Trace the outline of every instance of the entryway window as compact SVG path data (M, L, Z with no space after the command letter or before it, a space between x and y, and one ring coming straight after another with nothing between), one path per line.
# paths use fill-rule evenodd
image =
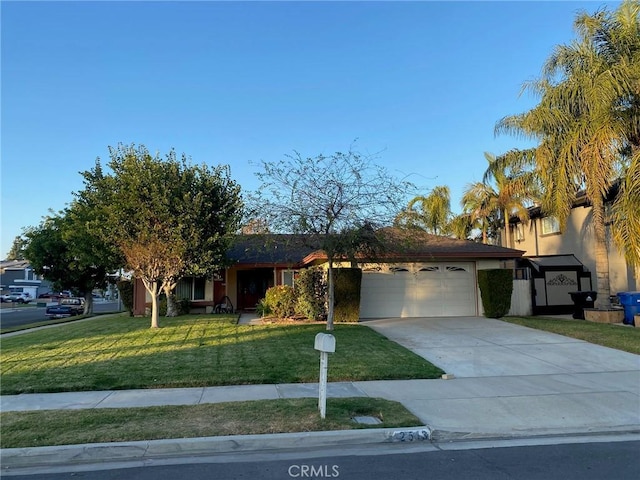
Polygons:
M176 290L176 296L178 299L199 300L205 300L205 288L206 282L205 278L199 277L185 277L179 281Z
M291 287L294 287L295 282L296 278L298 275L298 270L285 270L283 271L282 272L282 283L283 285L287 285Z

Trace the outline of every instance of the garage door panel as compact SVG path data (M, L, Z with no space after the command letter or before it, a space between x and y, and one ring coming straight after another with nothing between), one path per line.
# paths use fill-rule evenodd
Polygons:
M454 264L440 263L418 264L409 271L367 272L363 272L362 287L361 318L403 317L465 316L476 315L475 271L472 263ZM406 266L401 267L406 270Z

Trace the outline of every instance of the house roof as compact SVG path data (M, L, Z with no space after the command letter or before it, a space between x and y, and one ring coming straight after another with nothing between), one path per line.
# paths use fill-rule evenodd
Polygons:
M563 267L567 266L574 267L583 267L583 264L572 254L568 254L564 255L553 255L537 256L523 257L523 260L527 260L538 272L543 268L554 267Z
M456 258L473 259L492 258L507 259L518 258L524 255L523 251L442 236L428 234L423 232L388 228L375 232L380 244L374 259L389 261L425 261ZM242 265L265 266L281 265L285 266L306 265L327 259L325 253L313 244L312 237L303 235L269 234L258 234L254 235L238 235L227 256L232 263ZM373 260L373 255L356 255L359 260Z
M0 271L11 270L23 270L26 268L30 268L30 264L28 260L5 260L0 262Z
M457 258L472 259L493 258L506 259L519 258L525 253L524 251L479 243L469 240L462 240L449 237L430 234L420 231L386 228L376 233L381 245L375 256L375 260L394 261L426 261ZM323 252L317 251L304 259L303 263L307 264L324 256ZM374 259L366 255L357 255L358 260Z
M310 244L309 238L303 235L283 234L244 234L236 236L232 245L227 253L227 257L231 264L258 266L287 266L298 265L302 259L319 248Z

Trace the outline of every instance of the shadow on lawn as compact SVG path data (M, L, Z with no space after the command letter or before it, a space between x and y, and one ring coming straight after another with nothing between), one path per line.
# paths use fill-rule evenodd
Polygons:
M22 358L3 358L2 394L95 390L104 390L258 384L317 382L319 365L319 354L313 348L315 334L325 331L323 325L269 326L250 326L230 325L222 328L219 335L197 336L137 345L128 345L136 338L105 339L107 347L85 345L86 349L74 353L67 342L51 339L59 345L42 356L44 345L39 346L40 355L36 355L32 345L29 361ZM341 325L333 332L336 337L337 351L329 359L329 381L347 381L389 379L438 378L443 372L425 360L366 327L358 325ZM149 331L154 336L173 333L170 326L164 333L162 329ZM54 363L58 359L66 364L47 367L47 362ZM202 333L194 323L188 331ZM185 332L179 329L176 333L183 337ZM61 351L59 355L52 354L58 347ZM74 344L83 339L72 338Z

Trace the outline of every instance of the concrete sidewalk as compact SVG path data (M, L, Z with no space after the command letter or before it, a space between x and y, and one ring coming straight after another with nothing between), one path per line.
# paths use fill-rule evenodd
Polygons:
M328 397L380 397L401 402L424 423L425 427L412 430L401 438L424 439L439 442L476 439L623 433L640 435L640 356L553 334L485 318L463 318L411 319L390 319L370 321L365 324L432 362L454 376L452 380L409 380L330 383ZM1 459L4 466L49 465L53 462L87 462L140 457L150 451L157 451L154 455L203 454L259 449L297 448L301 445L316 447L393 441L394 430L374 429L357 431L309 433L208 439L161 440L159 450L151 448L156 442L143 442L2 450ZM3 412L49 409L107 408L209 403L249 400L309 397L318 397L318 384L283 384L192 388L18 395L0 397L0 408Z
M268 384L259 385L156 389L73 392L13 395L0 397L0 408L1 412L16 411L28 411L52 409L81 409L142 407L166 405L194 405L210 403L291 398L318 397L318 384ZM352 383L329 383L328 388L328 397L353 397L368 396Z

